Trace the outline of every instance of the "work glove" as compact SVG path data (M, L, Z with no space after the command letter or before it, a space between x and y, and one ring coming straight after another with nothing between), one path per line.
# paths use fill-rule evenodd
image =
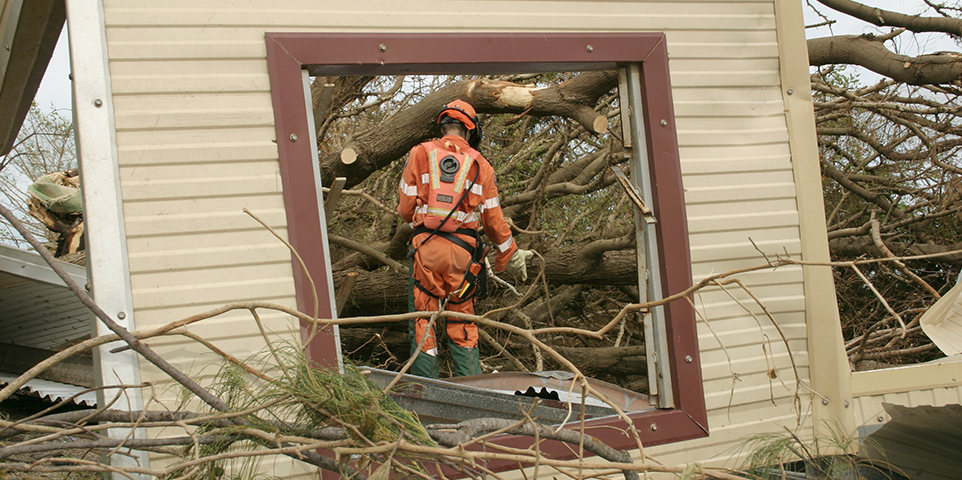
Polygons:
M519 248L512 256L507 263L506 268L507 272L515 276L521 277L522 281L527 281L526 264L526 260L534 255L532 251L524 250Z

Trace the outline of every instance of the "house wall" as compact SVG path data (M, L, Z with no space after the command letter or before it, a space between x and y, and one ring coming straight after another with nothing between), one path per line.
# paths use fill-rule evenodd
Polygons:
M795 86L796 96L785 96L785 41L804 51L802 36L783 37L785 24L801 30L800 8L784 10L789 1L482 1L468 2L316 1L102 0L112 107L134 322L141 331L230 303L256 300L294 306L291 257L286 247L242 211L247 207L283 236L286 230L264 43L264 32L395 31L659 31L667 36L695 282L710 274L762 264L765 255L822 260L821 251L805 245L821 214L821 203L803 192L821 188L810 176L815 130L793 133L788 126L811 116L807 82ZM793 265L738 275L747 291L734 284L704 290L694 297L699 315L699 338L711 434L708 438L648 450L671 463L707 460L723 463L749 435L787 429L813 435L812 412L823 408L798 381L811 382L809 331L812 325L806 317L816 277L830 285L831 277ZM250 314L238 310L189 327L225 351L242 358L261 350L264 342ZM183 336L152 340L151 347L201 381L216 370L217 357ZM178 394L152 366L141 364L142 381L157 382L158 399L175 406ZM282 335L295 325L287 315L263 314L267 328Z

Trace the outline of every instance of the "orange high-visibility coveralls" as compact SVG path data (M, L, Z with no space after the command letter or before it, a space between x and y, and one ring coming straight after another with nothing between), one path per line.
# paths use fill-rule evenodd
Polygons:
M433 148L439 148L442 156L445 150L451 152L466 152L475 159L466 175L468 192L457 210L467 214L458 228L477 230L480 225L476 210L480 210L480 224L484 226L485 233L496 249L494 270L503 271L508 261L518 248L501 211L493 166L460 136L450 135L413 147L403 171L399 186L399 202L397 210L403 220L417 227L423 224L430 186L428 151ZM451 297L446 310L474 314L474 298L461 302L453 293L460 286L471 260L471 253L437 234L429 238L429 233L416 234L411 244L416 250L413 260L413 278L427 293L420 288L414 287L414 307L420 311L438 311L440 299ZM449 320L446 324L446 332L453 352L457 349L474 349L471 361L463 360L463 355L455 355L455 372L458 376L480 374L477 351L478 345L478 327L472 322ZM414 321L414 346L428 335L418 357L432 356L433 366L419 370L417 359L411 373L437 378L437 342L435 332L427 329L428 319L422 318ZM475 247L475 240L471 235L456 235L469 244ZM456 211L452 219L459 216ZM472 182L477 174L477 182Z

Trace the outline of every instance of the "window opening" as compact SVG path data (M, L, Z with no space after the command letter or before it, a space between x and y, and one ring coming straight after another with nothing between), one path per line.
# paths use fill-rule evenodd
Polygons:
M632 264L635 254L632 203L612 171L612 167L636 171L623 147L618 88L613 88L582 107L599 111L591 120L592 127L611 121L602 134L589 133L583 125L563 115L530 115L521 106L499 113L480 113L483 134L478 148L496 170L501 209L516 227L514 236L520 247L544 254L551 283L545 286L539 279L544 263L531 260L526 281L502 272L488 283L487 297L477 301L477 314L498 310L494 319L523 329L559 327L599 330L627 304L640 302L636 274ZM560 89L567 82L583 81L584 72L551 72L534 74L470 76L423 76L315 77L310 81L320 162L354 157L359 149L374 158L387 149L383 135L414 143L439 137L436 125L426 131L420 123L408 121L413 110L427 110L431 119L446 101L445 92L470 89L480 99L515 90L514 96ZM410 305L404 294L406 278L398 272L410 266L406 258L412 233L393 210L398 201L398 181L408 156L406 152L349 190L340 192L334 179L327 183L325 205L336 293L339 317L405 313ZM604 340L559 332L549 342L589 376L647 395L648 389L647 366L642 315L632 314ZM381 324L339 327L342 351L355 364L397 371L408 360L410 351L407 321ZM540 349L505 331L485 327L481 343L482 373L565 371L565 367ZM451 350L441 337L439 354L441 378L454 377ZM512 376L518 384L497 390L526 391L524 376ZM615 86L616 75L594 76ZM484 380L471 380L473 386L485 386ZM351 281L345 272L363 275ZM559 261L572 267L567 271L558 267ZM492 108L482 100L478 105L483 110ZM541 376L527 382L545 382Z

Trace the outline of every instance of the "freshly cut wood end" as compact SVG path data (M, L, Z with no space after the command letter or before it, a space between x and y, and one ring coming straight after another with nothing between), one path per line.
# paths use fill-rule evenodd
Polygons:
M357 159L357 154L355 150L351 148L346 148L341 151L340 156L342 163L346 164L350 164L354 163Z
M598 134L603 134L607 132L608 124L608 119L604 116L600 116L596 117L593 123L593 130Z

